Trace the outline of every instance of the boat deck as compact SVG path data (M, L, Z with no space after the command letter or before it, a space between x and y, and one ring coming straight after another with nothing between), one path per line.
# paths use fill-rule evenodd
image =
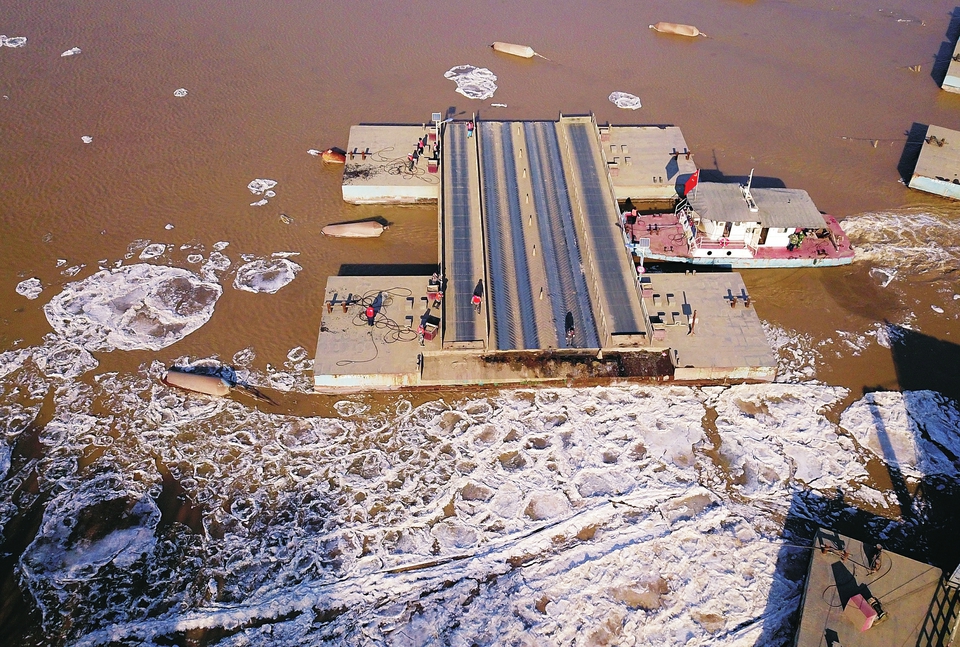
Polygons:
M690 244L677 215L671 212L661 213L639 213L635 216L629 213L622 214L622 224L626 241L636 246L642 238L649 239L649 249L644 253L645 259L704 263L745 267L750 266L794 266L808 264L811 259L815 265L839 265L851 262L855 252L836 218L824 214L825 228L832 233L837 245L833 244L829 237L806 236L799 247L793 249L758 247L750 259L724 257L726 252L749 249L742 241L731 241L724 244L698 236L695 242L698 248L714 251L717 255L709 258L694 258L691 253Z

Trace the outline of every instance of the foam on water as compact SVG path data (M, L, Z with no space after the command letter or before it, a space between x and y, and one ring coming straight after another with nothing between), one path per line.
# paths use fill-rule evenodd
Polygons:
M844 219L842 225L855 249L857 262L870 262L884 277L881 286L886 287L891 282L908 277L932 273L936 275L948 274L960 265L960 221L943 214L936 214L922 211L868 213Z
M15 289L16 293L27 298L27 299L34 300L39 297L42 291L42 284L38 278L35 277L27 279L18 283Z
M454 81L457 85L456 92L468 98L482 100L491 98L497 89L496 81L498 77L486 68L479 68L469 65L460 65L452 68L444 73L444 77Z
M59 336L76 341L89 350L100 351L145 349L158 350L178 341L200 327L212 316L215 304L223 291L219 284L206 280L187 270L147 264L137 264L115 269L102 270L82 281L66 284L62 292L43 307L47 320Z
M614 103L618 108L635 110L641 108L641 103L640 98L632 94L617 91L610 94L608 98L610 102Z
M273 294L292 281L303 267L285 258L261 259L252 261L240 266L237 270L233 285L237 289L257 293L263 292Z

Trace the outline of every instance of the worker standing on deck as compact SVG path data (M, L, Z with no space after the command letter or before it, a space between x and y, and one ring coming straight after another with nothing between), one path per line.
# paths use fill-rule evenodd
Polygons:
M467 125L467 134L468 138L472 137L474 129L474 124L471 120Z

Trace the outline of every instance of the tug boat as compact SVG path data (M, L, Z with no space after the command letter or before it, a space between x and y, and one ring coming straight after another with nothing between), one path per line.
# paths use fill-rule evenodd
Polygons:
M844 265L853 262L854 250L836 218L820 213L805 190L777 188L751 189L752 173L746 185L712 182L698 182L698 173L686 185L683 197L678 200L672 213L640 213L635 209L621 213L621 224L625 245L639 260L638 272L642 268L644 259L741 269Z

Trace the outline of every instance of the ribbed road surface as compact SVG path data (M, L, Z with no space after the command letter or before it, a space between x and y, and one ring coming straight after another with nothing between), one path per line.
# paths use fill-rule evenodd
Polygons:
M576 331L572 345L576 347L596 348L600 346L584 274L571 206L561 160L556 128L554 122L525 122L524 127L534 202L544 269L546 276L558 346L566 346L566 329L569 317Z
M571 152L578 170L580 202L594 268L597 273L597 281L601 294L596 296L600 301L605 317L608 334L621 333L630 334L645 330L636 289L633 283L632 263L627 263L625 248L616 224L618 216L616 205L602 170L597 163L598 140L592 124L579 122L563 124L572 147Z
M502 350L537 349L541 347L536 320L532 313L533 295L518 190L515 154L509 123L482 122L480 126L482 167L482 193L488 260L489 293L493 306L493 325L495 336L495 348Z
M443 207L445 214L444 251L444 272L448 282L445 295L445 326L444 341L466 342L485 339L485 319L477 315L471 300L478 281L483 275L482 229L478 191L479 182L475 140L467 137L466 121L447 124L444 130L443 172L444 176Z

